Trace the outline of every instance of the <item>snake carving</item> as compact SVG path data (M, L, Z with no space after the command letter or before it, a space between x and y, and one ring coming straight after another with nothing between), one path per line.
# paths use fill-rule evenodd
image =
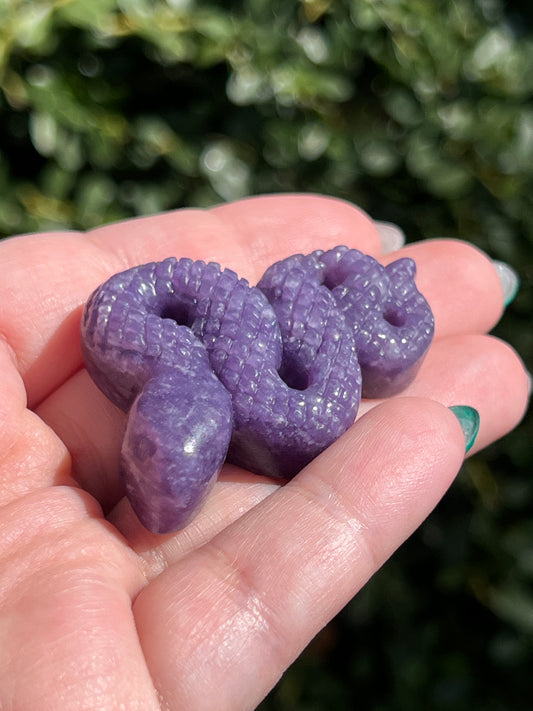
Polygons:
M415 265L411 259L403 258L385 267L360 251L343 247L294 256L270 266L256 287L215 263L173 258L138 266L111 277L89 297L82 319L82 348L88 373L107 397L129 414L120 459L128 498L144 527L161 534L184 527L199 510L225 460L257 473L287 479L292 477L344 432L355 420L361 397L385 397L400 391L413 380L431 341L434 329L432 311L414 283Z

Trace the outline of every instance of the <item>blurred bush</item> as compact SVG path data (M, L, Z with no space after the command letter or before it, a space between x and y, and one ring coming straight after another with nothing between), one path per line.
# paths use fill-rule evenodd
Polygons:
M399 222L412 240L446 234L467 239L519 269L523 288L495 333L512 341L533 371L532 287L533 267L533 35L530 3L493 0L247 0L229 2L177 0L0 0L0 234L66 227L87 229L111 220L183 206L202 206L267 191L315 191L353 200L377 218ZM530 672L533 662L533 493L530 418L518 430L466 464L455 487L424 526L353 603L319 635L261 707L266 711L371 708L375 711L433 709L516 711L530 708Z

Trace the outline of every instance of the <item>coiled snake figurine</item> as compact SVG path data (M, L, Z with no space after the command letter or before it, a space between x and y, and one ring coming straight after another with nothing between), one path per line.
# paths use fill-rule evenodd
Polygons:
M400 391L414 378L431 341L435 327L430 307L414 285L415 263L403 257L386 267L355 249L338 247L305 255L295 255L269 267L256 287L218 264L171 257L160 262L137 266L110 278L89 297L82 319L82 348L88 373L107 397L129 414L120 459L128 498L143 525L155 533L170 532L186 526L200 507L225 460L257 473L289 479L348 429L355 419L361 397L385 397Z

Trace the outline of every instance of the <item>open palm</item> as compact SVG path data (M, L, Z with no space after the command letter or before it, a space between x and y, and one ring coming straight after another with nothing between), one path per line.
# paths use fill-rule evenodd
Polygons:
M376 227L363 213L345 203L320 197L281 196L252 199L206 211L185 210L108 226L86 234L66 232L12 238L0 246L0 708L6 711L205 709L211 711L253 709L318 630L336 614L431 511L456 475L464 456L464 436L448 405L468 404L480 411L481 425L474 452L515 427L527 404L527 377L519 359L509 346L486 334L502 314L502 295L497 273L488 258L470 245L452 240L428 241L382 256ZM344 243L389 263L400 255L414 257L418 268L417 284L436 314L436 338L416 380L400 397L362 403L358 420L341 438L285 486L227 465L200 515L182 532L166 536L151 535L139 524L124 497L117 466L125 416L102 396L84 371L79 342L79 324L83 304L93 289L110 275L134 265L174 255L219 262L255 283L268 264L294 253L328 248Z

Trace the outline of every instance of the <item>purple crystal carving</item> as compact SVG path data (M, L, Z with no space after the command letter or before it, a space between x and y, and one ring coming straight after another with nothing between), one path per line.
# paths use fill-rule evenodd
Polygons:
M91 295L82 318L82 347L88 372L105 395L129 415L120 459L127 495L141 522L151 531L162 533L183 528L199 510L225 459L257 473L289 479L340 436L354 422L361 397L385 397L405 387L415 375L433 335L433 318L429 307L414 285L415 262L404 258L386 267L356 250L340 247L328 251L290 257L269 268L256 288L219 264L175 258L136 267L114 276Z
M434 318L428 303L415 286L416 265L410 258L400 259L385 267L372 258L356 250L341 246L325 252L318 250L307 256L296 255L271 266L258 284L273 304L277 303L277 292L287 270L299 267L316 276L329 289L354 336L363 378L362 396L366 398L384 398L400 392L414 379L432 339L434 331ZM286 302L282 309L290 309L290 301Z

